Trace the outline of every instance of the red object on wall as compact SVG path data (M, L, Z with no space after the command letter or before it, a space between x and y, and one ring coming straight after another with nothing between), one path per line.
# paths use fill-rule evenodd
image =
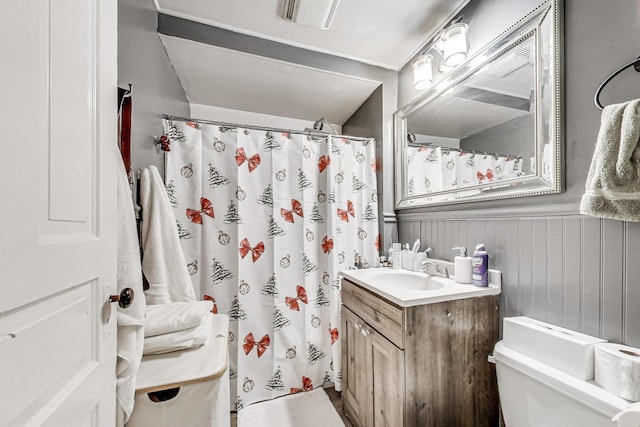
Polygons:
M132 85L129 83L129 89L118 88L119 109L118 110L118 144L127 174L130 180L132 179L131 170L131 152L130 148L131 126L132 100Z

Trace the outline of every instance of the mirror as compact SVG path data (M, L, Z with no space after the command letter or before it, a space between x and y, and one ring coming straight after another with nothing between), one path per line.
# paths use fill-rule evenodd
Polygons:
M560 46L561 42L559 34L560 15L557 0L547 0L463 64L452 71L395 113L396 207L400 208L530 196L560 192L562 188L562 162Z

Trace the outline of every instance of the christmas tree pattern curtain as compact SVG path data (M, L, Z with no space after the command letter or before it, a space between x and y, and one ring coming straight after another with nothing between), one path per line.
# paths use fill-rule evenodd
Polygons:
M216 311L230 315L230 368L232 409L285 394L308 390L332 382L341 390L340 287L338 272L353 265L355 252L372 262L379 253L375 167L375 141L371 139L286 133L165 119L165 132L170 142L166 165L166 186L177 220L177 226L196 293L214 301Z

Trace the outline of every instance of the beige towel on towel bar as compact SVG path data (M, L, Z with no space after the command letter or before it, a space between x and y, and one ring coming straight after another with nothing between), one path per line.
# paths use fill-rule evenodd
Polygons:
M606 106L602 112L601 125L593 158L586 183L586 189L581 201L580 210L582 214L628 221L640 221L640 150L638 146L638 140L640 136L640 99L624 103Z
M145 293L147 304L162 304L174 302L195 301L195 293L188 270L178 235L176 221L164 184L156 167L151 166L143 170L140 181L140 202L142 209L142 244L143 252L142 269L149 284L149 288Z

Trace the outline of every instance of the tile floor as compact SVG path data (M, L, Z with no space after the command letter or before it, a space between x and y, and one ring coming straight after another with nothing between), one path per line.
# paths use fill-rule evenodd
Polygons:
M333 387L329 388L324 389L340 416L344 423L346 427L353 427L352 423L349 420L343 410L342 402L341 393L336 391ZM231 412L231 427L237 427L236 413Z
M350 421L347 417L343 410L343 408L341 392L337 392L333 387L329 388L324 389L340 416L344 423L346 427L354 427Z

